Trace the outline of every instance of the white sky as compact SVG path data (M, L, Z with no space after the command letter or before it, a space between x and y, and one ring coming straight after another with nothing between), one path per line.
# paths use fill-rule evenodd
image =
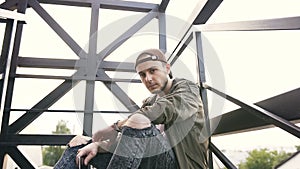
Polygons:
M226 92L248 102L253 103L300 87L300 81L297 77L300 71L299 62L300 51L299 47L300 41L300 31L238 32L218 32L204 33L221 63L224 74L226 86ZM300 16L300 1L290 0L225 0L209 21L211 23L245 20L273 18L279 17ZM61 56L74 59L78 58L32 10L27 10L26 14L28 21L24 28L23 36L20 53L23 57L61 58ZM268 129L258 131L212 138L216 145L223 149L246 149L268 147L279 147L290 148L296 145L300 145L300 140L279 129ZM44 5L46 9L56 20L74 39L84 49L88 38L90 14L88 8L78 8L74 11L74 7ZM62 82L57 80L17 79L13 99L12 108L30 108ZM45 113L27 128L23 133L50 133L54 130L58 120L64 119L75 134L80 134L81 130L77 115L69 113ZM192 12L194 6L201 5L197 0L187 2L180 0L171 1L166 14L185 20L193 17ZM106 92L102 84L97 83L96 96L97 110L112 110L118 106L117 100L110 101L110 93ZM113 23L122 17L126 17L126 13L114 11L116 17L112 17L112 11L106 11L100 12L100 21L99 29L106 28L105 26ZM123 86L138 104L148 94L146 90L138 85ZM69 92L50 109L74 109L74 93ZM17 73L38 73L45 72L58 75L71 75L74 71L58 70L38 70L20 68ZM130 47L122 47L111 55L110 59L117 59L125 51L130 55L134 54L135 44ZM147 43L139 43L139 47L157 47L157 42L149 38ZM223 113L237 107L226 102ZM195 67L186 66L192 74L189 78L196 80L194 73ZM187 57L181 61L188 66L194 57ZM11 122L22 114L21 112L13 112ZM133 38L140 40L152 35L141 35ZM171 28L180 34L182 30L181 26ZM173 50L175 43L171 42L168 46L169 52ZM108 123L114 122L115 120L103 115L108 119ZM83 89L84 85L79 85L78 90ZM0 29L3 33L4 27L2 23ZM135 95L137 87L140 95ZM206 77L210 78L209 71ZM189 50L186 54L191 54ZM104 98L102 93L106 93ZM82 103L78 109L82 108Z

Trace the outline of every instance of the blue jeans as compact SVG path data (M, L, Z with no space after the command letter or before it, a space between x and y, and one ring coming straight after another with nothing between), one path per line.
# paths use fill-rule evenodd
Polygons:
M174 169L178 168L177 162L173 152L167 140L164 136L160 134L159 130L153 125L152 126L144 129L136 129L129 127L123 127L121 136L112 154L111 152L104 153L99 153L91 160L89 164L98 169ZM78 145L80 146L69 147L67 148L61 158L54 167L54 169L74 169L78 168L75 161L77 152L77 150L85 146L86 145Z

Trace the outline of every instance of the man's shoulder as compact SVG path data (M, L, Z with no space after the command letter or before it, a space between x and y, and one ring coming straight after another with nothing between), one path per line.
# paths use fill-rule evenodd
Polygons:
M178 78L174 79L172 88L171 89L171 93L178 91L188 91L192 93L196 93L195 94L199 93L200 89L199 85L194 82L191 81L183 78Z
M187 86L187 85L192 86L199 86L199 85L192 81L187 79L181 78L175 78L174 81L174 85Z

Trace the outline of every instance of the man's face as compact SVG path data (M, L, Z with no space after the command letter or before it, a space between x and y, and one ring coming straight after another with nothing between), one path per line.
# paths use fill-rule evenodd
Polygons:
M147 61L137 65L136 70L140 76L141 80L149 91L154 94L159 93L162 91L168 81L168 75L170 71L170 65L168 64L163 64L162 62L158 61Z

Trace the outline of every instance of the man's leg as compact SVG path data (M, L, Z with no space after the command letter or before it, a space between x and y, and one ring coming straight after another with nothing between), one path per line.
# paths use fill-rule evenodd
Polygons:
M54 169L75 169L77 168L76 161L76 157L78 149L79 149L85 146L84 144L81 145L70 147L69 144L67 149L66 149L61 157L57 163L55 164Z
M91 138L84 136L76 136L68 143L68 147L64 152L59 161L55 164L54 169L74 169L78 168L77 164L76 163L77 154L78 150L93 142L92 141ZM91 160L89 164L95 166L97 166L97 169L106 169L109 162L112 156L112 153L108 152L106 153L99 153ZM83 169L87 169L89 167L84 165L82 162L81 168ZM84 157L81 159L84 160Z
M172 151L165 137L161 135L159 131L155 126L151 125L150 120L146 117L140 114L135 114L128 119L124 126L122 130L122 134L107 169L119 168L128 168L135 169L139 168L146 169L159 169L157 168L165 169L172 168L172 169L176 167L176 160Z

